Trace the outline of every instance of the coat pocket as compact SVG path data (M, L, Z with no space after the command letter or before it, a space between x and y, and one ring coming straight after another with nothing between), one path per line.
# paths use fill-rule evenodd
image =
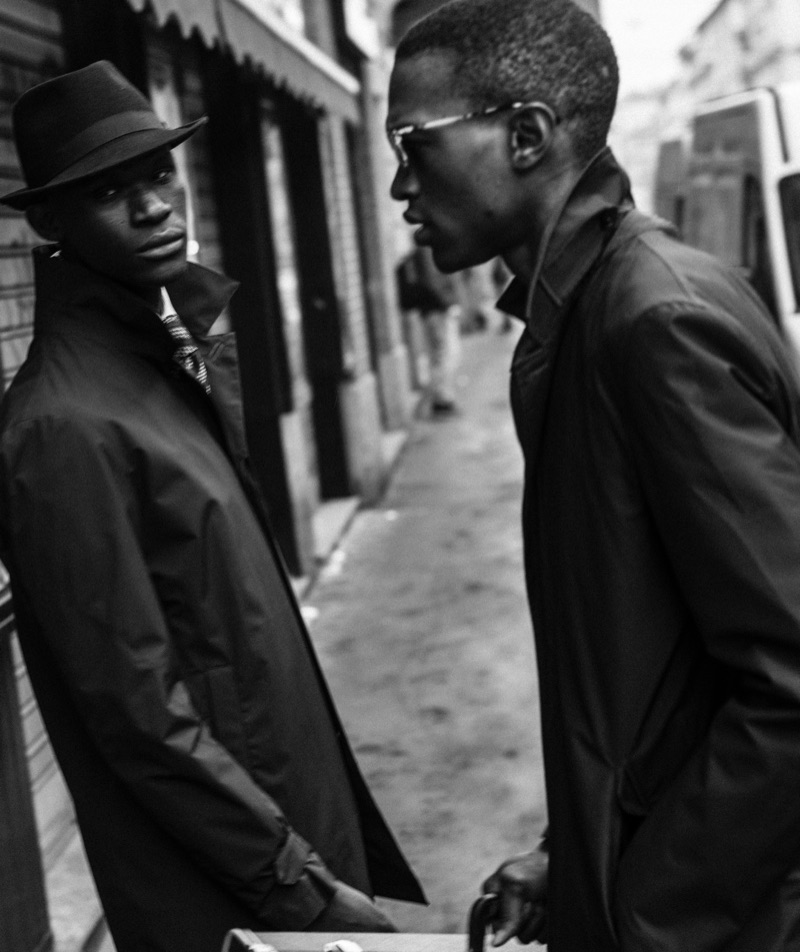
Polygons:
M620 807L629 816L642 817L648 814L705 736L716 711L725 698L716 669L699 646L699 639L693 631L685 630L678 639L652 699L632 750L623 768L619 773L617 795Z

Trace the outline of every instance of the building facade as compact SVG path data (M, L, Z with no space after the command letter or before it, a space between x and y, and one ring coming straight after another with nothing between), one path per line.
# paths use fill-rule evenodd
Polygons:
M800 21L796 4L790 0L721 0L699 25L681 53L682 67L678 83L687 85L694 103L758 85L772 85L787 80L800 78Z
M699 24L676 57L674 77L665 87L631 95L621 100L613 128L614 144L624 163L632 172L635 198L647 211L656 206L654 188L657 176L661 180L682 174L682 160L678 144L685 143L691 133L691 119L698 105L716 97L758 86L767 86L800 78L800 21L795 0L720 0ZM666 149L661 149L662 143L675 143ZM658 168L659 153L662 158L662 168Z

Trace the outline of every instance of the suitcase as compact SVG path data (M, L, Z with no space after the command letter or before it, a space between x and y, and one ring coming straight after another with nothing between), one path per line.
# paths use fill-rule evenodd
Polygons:
M325 933L303 932L255 932L245 929L232 929L225 938L221 952L483 952L486 929L496 898L493 894L487 894L475 901L470 909L467 934L393 933Z

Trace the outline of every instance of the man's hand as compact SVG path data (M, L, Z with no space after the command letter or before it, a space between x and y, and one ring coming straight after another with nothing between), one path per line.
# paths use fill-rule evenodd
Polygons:
M365 894L338 880L334 894L323 912L308 926L307 931L320 932L398 932L394 925Z
M545 943L547 939L547 915L546 908L548 855L542 851L535 851L507 859L483 885L484 893L495 893L498 897L497 910L491 922L494 933L492 946L500 946L515 936L522 944L537 941Z

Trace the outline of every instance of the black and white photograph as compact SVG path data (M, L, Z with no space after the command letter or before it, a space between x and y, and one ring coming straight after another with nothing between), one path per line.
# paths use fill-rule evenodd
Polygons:
M35 0L0 2L0 952L479 952L523 946L555 952L800 952L800 6L793 0Z

